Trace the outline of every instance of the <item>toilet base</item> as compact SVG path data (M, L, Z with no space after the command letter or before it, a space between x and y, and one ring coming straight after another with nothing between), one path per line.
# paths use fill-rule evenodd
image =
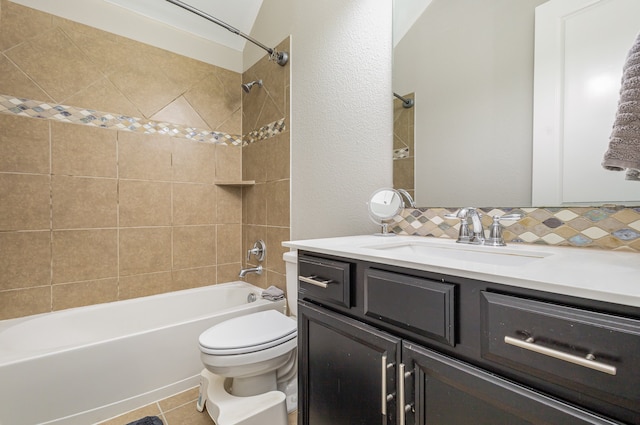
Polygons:
M286 396L282 391L271 391L254 396L240 397L229 394L225 388L225 378L216 375L205 369L201 373L200 392L196 407L201 413L206 408L209 415L217 425L287 425L287 417Z

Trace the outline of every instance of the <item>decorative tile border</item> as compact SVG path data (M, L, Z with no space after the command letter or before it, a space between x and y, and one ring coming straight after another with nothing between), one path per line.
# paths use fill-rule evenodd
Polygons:
M243 136L243 146L244 146L273 137L285 131L286 129L285 118L272 123L264 126L257 130L254 130Z
M219 132L163 122L159 122L113 113L104 112L64 105L58 105L4 95L0 95L0 113L52 120L90 126L148 134L159 134L206 143L214 143L240 146L270 138L284 131L286 127L284 118L280 120L249 133L246 137Z
M408 158L409 156L409 148L407 147L405 148L395 149L393 152L393 158L394 160Z
M524 217L517 221L503 223L504 229L503 236L507 243L527 243L560 246L589 247L640 252L640 207L631 208L622 206L603 206L599 207L535 208L480 208L483 214L482 221L486 229L492 223L492 216L510 213L520 213ZM400 215L395 217L391 227L393 232L405 235L415 235L457 239L460 224L458 220L448 219L444 215L455 212L458 208L407 208Z

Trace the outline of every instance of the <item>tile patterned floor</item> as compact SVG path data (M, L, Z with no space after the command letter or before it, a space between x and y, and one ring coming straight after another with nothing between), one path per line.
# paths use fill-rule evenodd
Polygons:
M194 388L157 402L145 406L112 419L100 423L99 425L124 425L147 416L157 416L163 421L164 425L216 425L206 412L201 413L197 411L195 406L198 395L198 387ZM289 425L297 425L297 419L296 412L289 415Z

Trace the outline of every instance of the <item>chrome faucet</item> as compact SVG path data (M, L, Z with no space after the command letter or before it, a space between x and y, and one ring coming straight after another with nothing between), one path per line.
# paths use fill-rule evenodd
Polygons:
M518 220L522 218L522 214L516 213L500 216L494 216L492 224L490 228L490 233L488 238L485 237L485 231L481 219L482 215L477 208L471 207L465 207L452 214L446 214L445 218L459 219L461 222L457 243L481 245L502 246L506 245L503 238L500 220ZM471 224L473 231L470 231L469 226Z
M406 198L410 208L416 208L416 206L415 202L411 196L406 190L402 189L396 189L396 191ZM406 206L403 200L403 208L406 207Z
M261 264L256 267L244 269L241 269L239 276L241 278L245 277L248 273L255 273L259 275L263 274L263 268Z
M456 215L457 218L461 219L461 227L459 237L457 241L458 243L477 244L483 244L485 240L484 228L481 221L482 214L474 207L466 207L460 209ZM470 220L473 230L472 234L470 234L468 225ZM466 227L464 234L462 230Z

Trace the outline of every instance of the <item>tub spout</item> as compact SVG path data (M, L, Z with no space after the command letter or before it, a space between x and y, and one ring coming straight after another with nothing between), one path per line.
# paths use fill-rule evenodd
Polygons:
M255 274L261 275L263 271L263 269L262 265L258 265L258 266L253 268L241 269L239 276L241 278L245 277L248 273L257 273Z

